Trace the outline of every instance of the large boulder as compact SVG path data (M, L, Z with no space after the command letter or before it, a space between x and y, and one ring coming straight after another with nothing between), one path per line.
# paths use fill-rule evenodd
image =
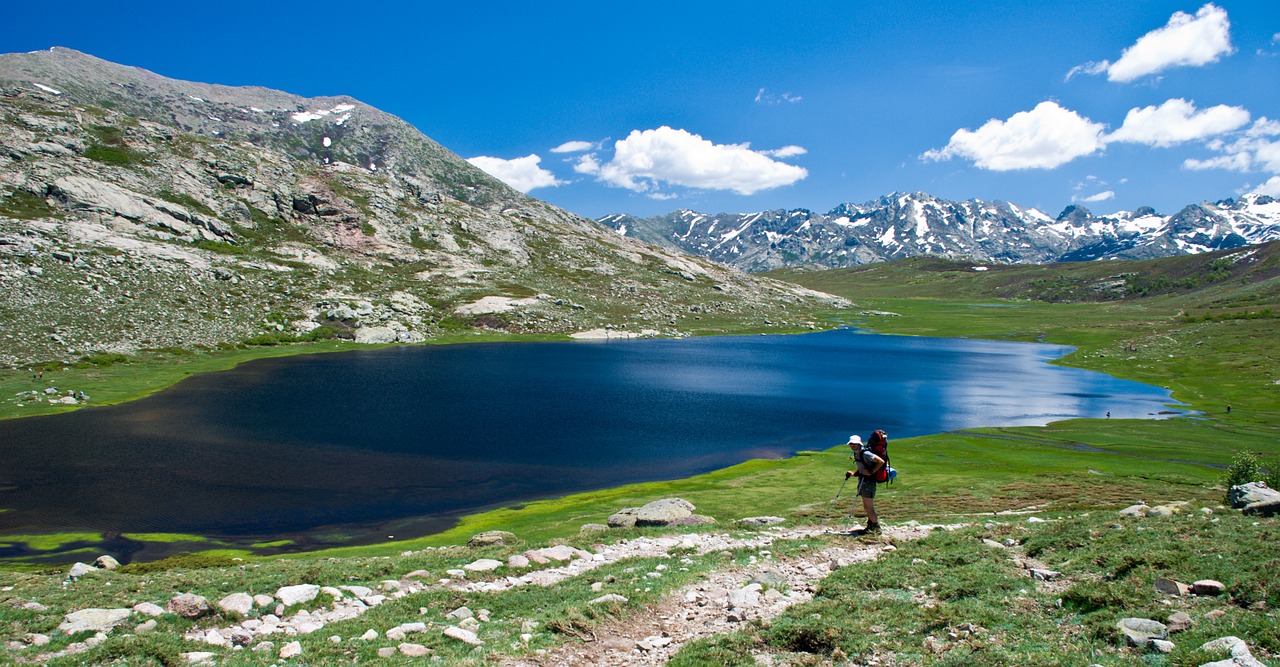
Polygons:
M652 526L667 526L676 520L692 516L695 506L687 501L680 498L668 498L651 502L638 509L635 515L636 519L635 525L639 527Z
M1137 618L1124 618L1117 622L1117 626L1124 635L1131 646L1138 647L1145 647L1153 639L1164 640L1168 638L1168 631L1165 625L1153 620Z
M1280 491L1272 489L1263 482L1253 482L1248 484L1233 486L1228 492L1228 499L1231 506L1237 509L1244 509L1253 505L1280 502Z
M637 518L636 515L640 508L624 508L608 518L607 523L610 528L631 528L635 526Z
M176 596L167 603L167 610L185 618L195 619L210 614L212 610L207 600L201 596L188 593L184 593Z
M493 546L509 546L514 544L518 541L516 536L510 532L494 530L480 533L475 535L467 542L467 546L474 548Z
M319 592L319 586L312 584L297 585L282 587L277 590L275 596L283 604L287 607L310 601L316 598Z
M91 608L70 613L65 616L63 623L58 626L58 630L69 635L85 631L106 632L126 621L132 613L130 609L105 609Z

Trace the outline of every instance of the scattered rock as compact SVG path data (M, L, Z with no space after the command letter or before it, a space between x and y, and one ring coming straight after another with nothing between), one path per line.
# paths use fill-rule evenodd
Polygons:
M787 520L781 517L773 516L756 516L752 517L747 517L739 520L740 524L750 527L765 527L783 523Z
M1167 639L1168 633L1166 626L1158 622L1149 619L1131 618L1124 618L1117 622L1117 626L1124 635L1131 646L1138 647L1146 647L1151 639Z
M509 532L503 531L487 531L475 535L467 542L467 546L474 548L492 546L509 546L514 544L518 541L515 535Z
M1247 484L1234 486L1228 491L1228 501L1231 507L1237 509L1244 509L1252 505L1264 504L1274 502L1280 502L1280 491L1272 489L1263 482L1252 482Z
M474 613L467 606L462 606L451 611L445 615L446 618L455 621L461 621L461 620L474 617Z
M462 567L468 571L479 572L493 571L503 566L503 562L493 559L479 559Z
M283 587L277 590L275 596L281 603L287 607L310 601L316 598L319 592L319 586L311 584L298 585Z
M296 657L302 654L302 648L299 642L295 641L286 644L282 646L279 652L279 657L282 659L287 659Z
M610 593L594 599L588 602L589 605L593 605L611 603L617 603L624 604L628 602L628 598L618 594Z
M134 631L139 634L151 632L155 630L158 624L156 620L153 618L135 626Z
M517 554L509 557L508 559L507 566L514 569L520 569L529 567L530 563L530 559L523 555Z
M222 611L237 614L243 616L248 615L254 605L254 601L252 597L245 593L234 593L223 598L216 603L217 607Z
M203 664L212 664L216 654L212 652L206 652L198 651L196 652L184 652L179 655L186 663L194 665Z
M749 580L748 584L759 584L763 588L780 589L786 586L786 578L784 574L774 569L767 569L755 575Z
M207 600L203 596L187 593L175 596L167 603L167 610L185 618L194 619L210 614L212 610Z
M1166 640L1156 639L1152 639L1149 644L1149 645L1155 652L1163 654L1171 653L1176 647L1174 643Z
M253 600L256 607L266 607L272 605L275 601L273 597L263 594L258 594L253 596Z
M1044 581L1053 581L1061 576L1060 572L1045 569L1031 568L1030 571L1033 579Z
M637 518L636 514L640 508L624 508L608 518L607 523L610 528L633 528L636 524Z
M1230 658L1206 664L1200 667L1266 667L1266 665L1253 657L1246 643L1238 637L1229 636L1208 642L1199 647L1199 651L1214 653L1225 651L1230 653Z
M1119 511L1119 515L1126 516L1143 517L1147 515L1147 513L1150 508L1144 503L1133 505Z
M397 653L397 649L394 647L384 647L377 650L377 656L384 659L391 658Z
M679 498L668 498L650 502L637 510L635 516L635 523L636 527L655 526L666 526L675 520L692 516L695 506L687 501Z
M1193 592L1197 595L1212 596L1216 596L1221 595L1225 592L1226 586L1220 582L1206 579L1194 582L1191 587Z
M1188 613L1179 611L1169 616L1166 624L1169 632L1174 633L1180 632L1191 627L1192 623L1192 619Z
M379 633L373 629L368 629L364 634L359 637L360 640L365 641L371 641L379 638Z
M983 540L984 544L989 547L1002 549L1005 547L1001 543L985 538Z
M114 569L120 566L120 563L113 557L109 555L103 555L96 559L94 565L101 569L109 570Z
M455 639L474 646L479 646L484 644L475 633L458 627L450 626L444 629L443 634L448 637Z
M77 561L70 569L68 573L68 577L74 580L84 576L89 573L98 571L98 568Z
M130 609L104 609L90 608L66 614L63 621L58 627L59 631L68 635L89 630L97 632L108 631L126 621L132 613Z
M165 613L165 610L158 605L150 602L145 602L134 605L132 608L133 611L144 615L154 617L159 616Z
M589 523L581 525L579 533L582 534L588 534L607 531L609 528L607 525L594 523Z
M1168 578L1161 577L1154 580L1154 588L1156 592L1165 595L1180 597L1186 596L1191 590L1187 585Z
M431 649L419 644L407 643L400 643L398 646L398 651L402 654L409 657L421 657L429 655L431 653Z

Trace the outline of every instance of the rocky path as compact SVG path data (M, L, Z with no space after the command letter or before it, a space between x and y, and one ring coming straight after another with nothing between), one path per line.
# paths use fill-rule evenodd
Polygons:
M663 665L688 642L707 637L734 632L756 619L772 619L794 604L811 600L818 582L839 568L876 559L882 552L895 549L891 542L924 537L932 527L922 526L885 529L886 540L862 544L851 538L847 546L832 546L796 559L775 559L767 548L777 540L798 540L825 534L827 530L811 528L782 530L748 539L735 539L720 535L694 535L689 538L701 538L696 547L700 553L735 548L760 549L747 565L715 570L705 580L679 589L643 612L635 612L606 625L584 643L570 642L536 656L506 661L507 667Z

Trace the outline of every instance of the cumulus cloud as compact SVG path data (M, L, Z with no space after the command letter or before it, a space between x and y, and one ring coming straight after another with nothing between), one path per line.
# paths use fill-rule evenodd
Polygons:
M1269 178L1269 180L1258 186L1250 189L1253 193L1269 195L1275 197L1280 197L1280 175Z
M568 141L556 147L549 150L553 153L577 153L592 150L598 148L596 144L592 142L582 141Z
M996 171L1027 169L1050 169L1104 149L1104 126L1047 100L1039 104L1033 110L1016 113L1007 120L992 119L976 130L960 129L953 134L947 146L925 152L921 159L939 161L958 157L972 160L980 168Z
M594 174L599 181L638 192L653 192L663 183L713 190L726 190L745 195L794 183L806 177L808 172L800 167L776 161L764 153L751 150L748 144L716 144L688 131L663 126L656 129L632 131L625 139L615 142L613 159L601 164L593 155L584 156L575 166L576 172Z
M1224 170L1244 172L1248 172L1252 165L1252 158L1250 153L1246 152L1234 153L1236 154L1223 155L1203 160L1189 158L1183 161L1183 168L1194 171L1215 170Z
M1238 129L1249 122L1250 114L1245 108L1220 105L1197 111L1193 103L1182 99L1170 99L1158 107L1152 106L1131 109L1127 114L1122 126L1107 137L1107 141L1129 142L1161 147L1167 147L1188 141L1204 139Z
M524 194L536 188L562 185L563 181L558 181L551 172L538 166L541 160L540 156L533 154L509 160L486 156L479 156L467 159L470 163Z
M777 158L787 158L807 154L807 150L801 146L795 145L787 145L778 149L758 151L764 155Z
M1273 121L1265 117L1259 117L1247 130L1235 134L1232 141L1216 140L1209 143L1207 147L1221 154L1208 159L1188 159L1183 162L1183 167L1192 170L1203 170L1218 169L1242 172L1261 171L1273 174L1280 173L1280 140L1274 138L1280 135L1280 122Z
M1078 74L1107 74L1109 81L1125 83L1175 67L1207 65L1235 51L1230 42L1230 24L1226 10L1209 3L1200 8L1194 16L1180 11L1173 14L1165 26L1152 31L1138 39L1136 43L1124 50L1120 58L1113 63L1108 61L1089 63L1074 68L1067 74L1067 80Z
M1071 199L1074 202L1095 203L1114 199L1115 195L1115 191L1107 190L1088 196L1073 195Z

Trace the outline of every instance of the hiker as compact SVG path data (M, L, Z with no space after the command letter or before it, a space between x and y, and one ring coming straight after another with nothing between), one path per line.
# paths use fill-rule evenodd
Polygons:
M878 482L888 480L887 435L881 430L877 430L871 437L869 443L863 444L858 436L851 436L849 446L856 451L857 470L846 472L846 480L853 476L858 476L857 496L861 497L864 511L867 517L867 522L863 532L880 532L880 526L874 504L874 499Z

